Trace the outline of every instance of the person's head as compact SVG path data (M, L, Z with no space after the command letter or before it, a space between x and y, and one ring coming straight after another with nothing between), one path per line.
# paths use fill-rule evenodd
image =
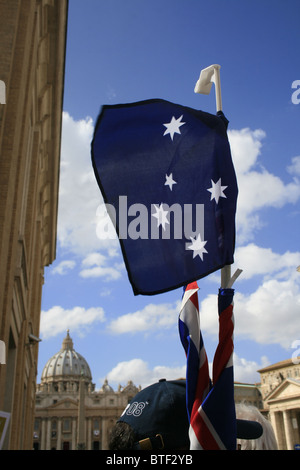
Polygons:
M133 398L126 408L113 429L111 433L109 446L110 450L141 449L141 450L170 449L189 449L189 440L188 433L189 425L186 408L186 394L185 381L181 380L167 381L163 379L158 382L143 389Z
M180 450L189 449L189 424L186 406L186 380L181 380L167 381L163 379L158 382L143 389L134 397L128 405L112 430L110 437L109 450L121 450L138 449L143 450L176 449ZM237 431L238 437L246 439L256 439L261 435L262 431L261 425L254 421L245 421L241 419L237 419Z
M238 419L245 420L249 420L254 421L260 423L263 431L261 436L256 439L237 439L238 448L241 450L277 450L278 447L273 429L271 424L260 412L256 407L248 405L242 404L236 404L236 415Z

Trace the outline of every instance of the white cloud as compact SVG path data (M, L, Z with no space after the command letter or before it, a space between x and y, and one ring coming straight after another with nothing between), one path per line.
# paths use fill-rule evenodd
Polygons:
M118 363L107 375L107 379L110 384L118 384L127 385L128 381L132 380L135 385L145 387L157 381L162 378L169 380L174 380L180 378L185 378L185 365L176 367L168 367L161 365L156 366L151 370L149 367L148 363L140 359L135 358L131 360Z
M300 156L297 156L292 158L292 163L287 168L287 170L290 174L300 176Z
M289 349L294 340L300 339L300 327L299 318L300 300L299 281L298 283L292 279L282 282L274 279L265 282L253 293L249 295L244 295L238 292L235 299L236 323L236 334L241 338L245 337L261 344L279 344L284 348Z
M133 360L119 362L106 376L108 381L111 386L116 386L120 384L124 386L131 380L136 386L141 385L143 388L156 382L162 378L169 380L175 380L181 378L185 378L186 374L186 365L170 367L160 365L154 366L152 370L146 361L138 358L131 359ZM257 371L270 364L266 357L262 357L260 364L254 361L251 361L241 358L234 354L234 378L235 382L250 383L255 383L260 381L260 377ZM99 382L103 382L103 377Z
M300 324L299 319L300 301L299 274L296 272L290 279L283 281L272 279L265 281L252 294L244 294L237 291L234 297L234 314L235 322L234 337L239 340L246 339L251 340L261 344L280 344L284 349L289 349L293 341L300 339ZM201 326L203 330L204 338L208 334L215 338L218 332L217 295L210 294L200 303L201 319Z
M244 174L248 172L257 162L257 157L261 154L262 142L266 135L263 130L259 129L253 131L249 128L245 128L240 130L228 130L228 138L229 138L232 156L234 162L235 170L238 174Z
M94 127L91 117L84 120L75 121L66 111L63 114L61 160L59 199L58 228L58 240L62 247L74 253L84 255L92 251L118 246L117 239L100 239L97 235L97 226L100 220L97 211L98 207L104 202L97 184L92 166L90 150Z
M59 264L52 269L51 273L54 274L64 275L75 267L76 264L74 260L66 260L59 263Z
M265 276L266 279L272 277L287 278L292 275L300 258L300 252L290 252L288 251L282 254L273 252L271 248L263 248L252 243L242 247L238 247L235 251L235 262L232 271L235 271L235 266L244 269L240 279L243 280L249 279L254 276L261 275Z
M150 304L146 305L143 309L133 313L129 313L119 317L111 322L108 328L111 333L118 334L142 332L158 331L162 328L170 328L177 324L179 311L180 302L175 302L175 304L158 304L160 305Z
M81 336L86 334L93 325L97 322L103 322L105 319L104 310L100 307L94 308L74 307L71 309L65 309L60 306L55 306L46 311L42 311L41 316L41 324L40 331L43 338L46 339L57 335L64 332L69 329Z
M102 297L107 297L111 295L112 294L112 290L107 288L103 289L102 289L99 294Z
M109 85L107 88L106 95L109 101L112 101L116 99L117 95L116 91L115 90L112 86Z
M239 357L234 352L234 357L233 361L234 365L234 381L244 383L256 383L260 381L260 376L257 371L265 367L270 364L269 360L265 357L261 357L261 363L259 364L254 361L250 361Z
M236 221L238 239L239 243L244 243L252 239L256 231L263 226L263 222L260 216L260 211L267 207L280 208L289 203L295 204L300 199L300 181L295 177L290 183L286 184L277 176L271 173L261 166L258 159L261 153L263 140L266 136L263 130L253 130L247 128L239 130L232 130L228 132L232 155L233 160L237 176L239 190ZM297 173L300 165L298 161L299 157L295 157L292 161L292 165L289 168L290 173Z
M80 276L84 278L99 277L103 277L107 281L116 280L120 278L122 274L122 270L124 269L124 263L114 263L112 267L111 265L107 266L107 264L111 262L111 258L114 256L114 252L110 258L100 253L91 253L83 259L82 264L85 268L80 271Z

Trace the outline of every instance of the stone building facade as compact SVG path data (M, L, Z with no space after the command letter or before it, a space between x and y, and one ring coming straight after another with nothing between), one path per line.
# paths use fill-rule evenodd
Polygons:
M259 384L249 384L245 383L235 382L234 385L234 399L236 404L242 403L248 406L253 406L261 410L263 407L263 403L261 394Z
M5 100L1 99L0 110L0 340L5 350L5 361L0 366L0 410L10 416L9 426L2 449L31 449L36 385L37 363L41 300L44 267L52 263L55 257L60 153L67 15L68 0L0 0L0 81L5 84Z
M261 390L264 407L264 412L268 415L273 427L277 441L280 450L293 450L300 447L300 358L296 358L295 360L289 359L269 366L258 371L261 377Z
M129 402L140 389L130 382L124 387L119 386L118 391L115 392L106 380L100 390L96 391L89 365L82 355L75 351L71 337L68 332L59 352L52 356L44 367L41 376L41 383L37 385L34 433L33 434L33 449L38 450L73 450L77 449L96 450L107 450L110 430Z
M113 390L106 380L100 390L95 390L89 365L83 357L75 351L72 340L68 332L59 352L50 358L42 370L41 383L37 385L34 432L33 437L33 449L42 449L72 450L82 448L89 450L107 450L110 430L129 402L140 389L130 382L124 387L119 386L117 391ZM241 403L258 408L263 415L270 421L274 430L279 450L294 450L300 443L300 357L298 364L289 359L269 366L258 371L261 377L261 383L251 384L235 382L234 387L234 397L236 405Z

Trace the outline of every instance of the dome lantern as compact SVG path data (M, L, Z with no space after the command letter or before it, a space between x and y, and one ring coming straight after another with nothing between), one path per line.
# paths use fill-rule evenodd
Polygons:
M63 350L73 350L73 342L69 335L69 330L67 330L67 335L65 339L63 340L62 347Z

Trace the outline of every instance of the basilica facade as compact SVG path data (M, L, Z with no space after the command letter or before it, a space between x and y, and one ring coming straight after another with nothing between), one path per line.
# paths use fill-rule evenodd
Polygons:
M85 358L75 350L72 338L68 332L63 340L61 349L49 359L42 369L41 382L37 385L33 439L33 449L40 450L74 450L78 449L93 450L108 450L109 435L113 426L129 402L141 388L134 385L130 380L126 386L120 386L115 392L106 379L100 389L96 391L89 365ZM300 443L300 362L288 360L277 363L260 370L261 382L256 384L234 383L234 396L236 404L241 403L258 408L261 412L271 423L274 430L279 450L292 450L297 449Z
M140 389L130 382L124 387L120 387L115 392L105 379L100 390L95 390L89 365L83 356L76 351L68 331L60 350L50 358L44 367L41 376L41 383L37 385L34 432L33 437L33 448L37 450L74 450L78 449L95 450L107 450L110 430L129 402Z

